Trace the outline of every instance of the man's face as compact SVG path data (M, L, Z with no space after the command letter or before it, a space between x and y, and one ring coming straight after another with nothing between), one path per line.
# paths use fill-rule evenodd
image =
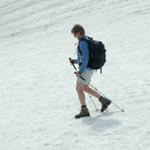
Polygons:
M81 35L82 36L80 32L76 32L78 33L74 33L74 37L79 39L80 37L81 39Z

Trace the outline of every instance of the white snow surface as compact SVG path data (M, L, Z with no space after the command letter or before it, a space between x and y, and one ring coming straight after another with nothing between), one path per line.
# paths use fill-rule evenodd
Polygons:
M113 150L150 150L150 51L150 0L71 0L1 0L0 3L0 150ZM80 104L75 90L76 80L73 68L68 62L69 57L76 58L76 46L74 45L77 41L70 33L71 28L76 23L82 24L86 30L86 34L104 42L107 49L107 62L103 69L103 75L98 72L93 76L92 84L116 103L120 106L125 109L124 113L119 111L113 104L110 106L109 111L103 114L96 112L91 101L86 94L87 105L92 117L75 120L74 115L80 111ZM94 98L93 99L100 110L100 103Z

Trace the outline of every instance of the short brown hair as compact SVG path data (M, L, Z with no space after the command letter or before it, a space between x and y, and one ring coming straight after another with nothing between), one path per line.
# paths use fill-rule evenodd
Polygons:
M75 24L72 29L71 32L72 33L74 34L78 32L83 35L84 33L85 35L85 30L84 29L81 25L77 24Z

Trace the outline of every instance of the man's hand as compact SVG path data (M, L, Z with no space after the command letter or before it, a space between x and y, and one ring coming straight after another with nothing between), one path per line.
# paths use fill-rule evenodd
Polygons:
M76 77L80 77L82 75L78 72L75 72Z
M73 66L76 62L76 60L74 59L70 59L70 62Z

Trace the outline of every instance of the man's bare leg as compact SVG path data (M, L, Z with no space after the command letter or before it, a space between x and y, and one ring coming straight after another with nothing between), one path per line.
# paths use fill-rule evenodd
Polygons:
M84 84L80 83L77 83L76 88L77 92L81 105L82 106L86 105L85 102L85 96L83 88L84 90Z
M84 85L84 86L83 90L88 93L97 98L98 99L100 99L101 95L97 92L91 88L90 89L89 85Z
M87 117L91 115L90 114L87 107L86 108L85 98L84 89L83 91L84 87L84 84L80 83L77 83L76 89L78 94L79 99L81 104L81 110L79 114L75 115L75 118Z
M101 112L104 112L108 107L111 103L111 100L108 99L102 96L97 92L91 88L90 89L89 85L85 85L84 87L84 91L88 93L97 98L98 98L98 99L101 103L102 105Z

